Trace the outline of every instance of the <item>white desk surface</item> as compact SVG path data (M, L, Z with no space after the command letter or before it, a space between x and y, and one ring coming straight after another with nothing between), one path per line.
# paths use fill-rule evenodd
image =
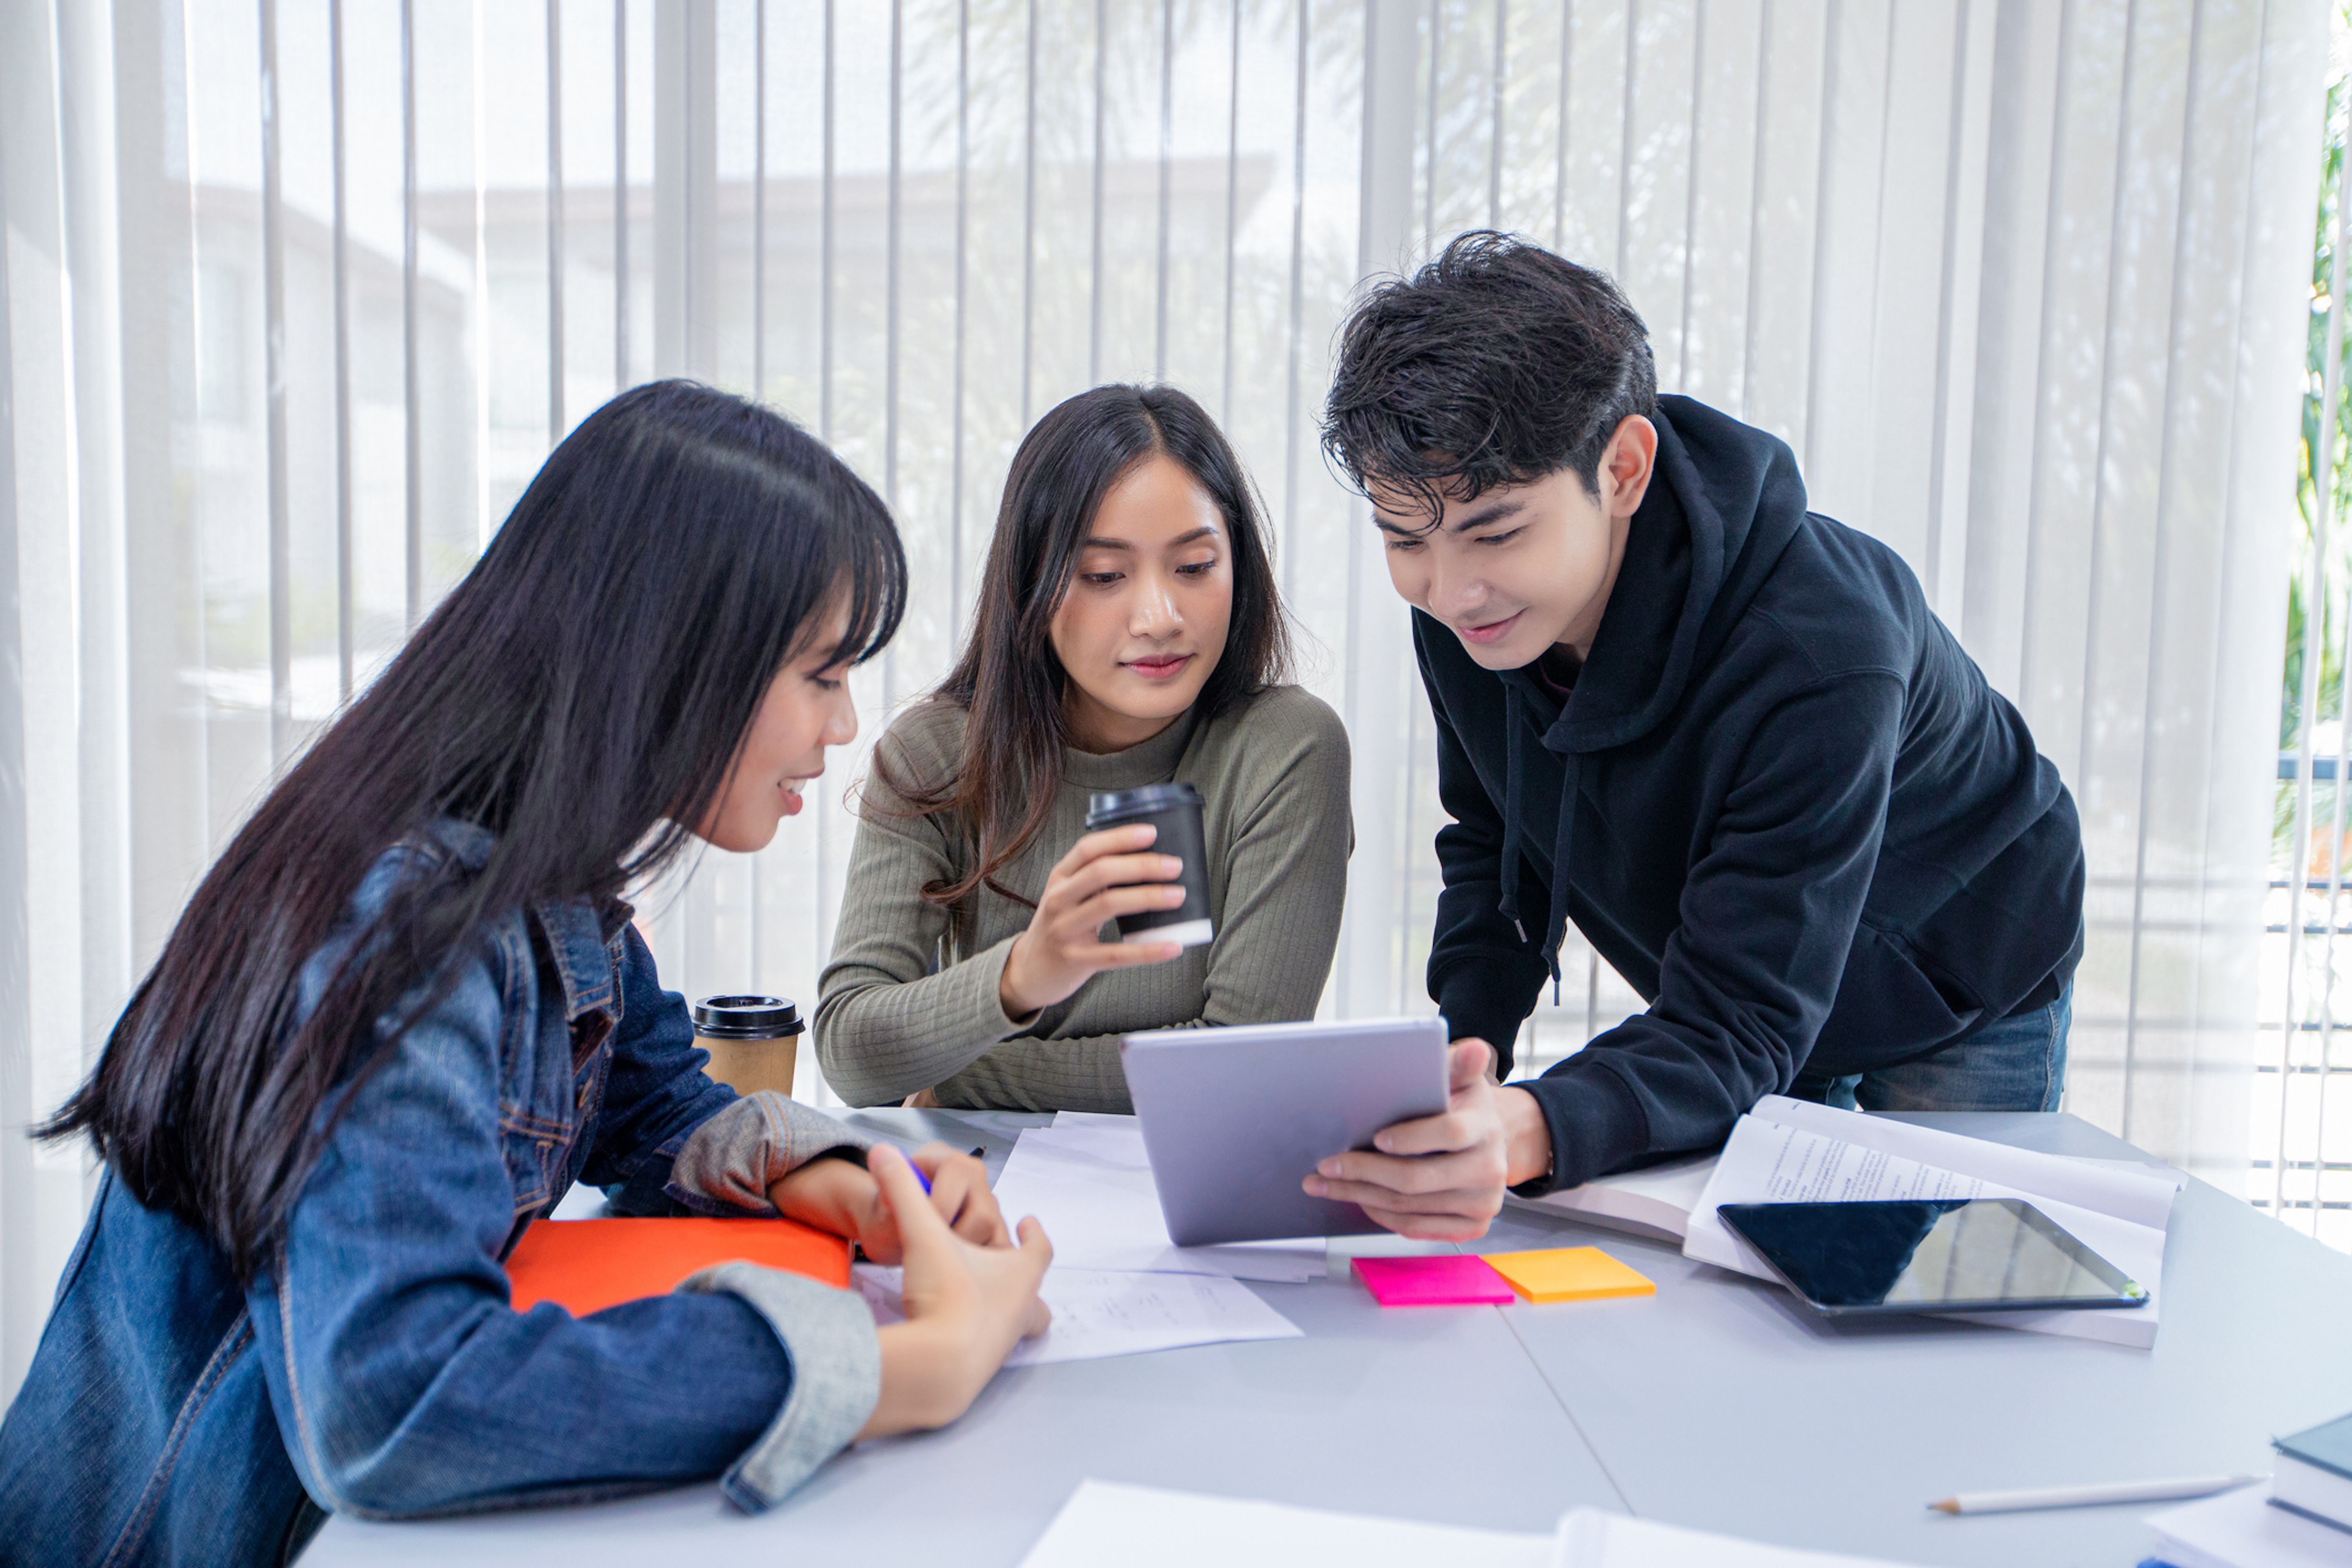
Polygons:
M649 1560L931 1562L969 1568L1017 1564L1077 1481L1089 1477L1438 1521L1547 1531L1560 1510L1585 1503L1738 1535L1924 1563L2131 1568L2151 1543L2141 1519L2163 1504L1950 1519L1923 1506L1955 1491L2269 1469L2269 1439L2352 1409L2352 1258L2326 1250L2202 1183L2192 1182L2175 1207L2167 1251L2163 1327L2152 1352L1924 1319L1832 1326L1775 1289L1685 1261L1675 1249L1553 1216L1509 1210L1478 1250L1597 1244L1656 1281L1655 1298L1543 1306L1381 1310L1350 1278L1250 1287L1307 1331L1305 1340L1222 1345L1002 1373L962 1420L945 1431L867 1445L835 1459L783 1506L756 1518L735 1513L707 1486L598 1506L396 1525L331 1520L303 1563L640 1568ZM1943 1114L1904 1119L2057 1152L2126 1157L2130 1148L2070 1116ZM1030 1116L889 1110L849 1118L910 1144L933 1136L986 1149L994 1170Z

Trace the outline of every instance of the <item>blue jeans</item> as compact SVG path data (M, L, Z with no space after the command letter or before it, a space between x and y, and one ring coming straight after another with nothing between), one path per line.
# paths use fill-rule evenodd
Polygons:
M2007 1016L1963 1039L1924 1057L1865 1073L1822 1079L1801 1075L1790 1091L1794 1098L1816 1100L1838 1109L1880 1111L2053 1111L2058 1109L2064 1075L2073 984L2071 978L2057 998L2046 1007Z

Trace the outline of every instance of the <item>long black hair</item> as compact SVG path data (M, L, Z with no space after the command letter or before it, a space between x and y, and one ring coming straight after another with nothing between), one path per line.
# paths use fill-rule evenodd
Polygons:
M965 875L925 887L926 900L952 907L982 886L1018 900L994 878L1032 843L1049 817L1061 779L1061 752L1071 741L1062 700L1067 677L1051 644L1051 623L1071 584L1078 555L1106 494L1139 463L1154 455L1170 457L1202 486L1223 516L1233 569L1233 597L1225 647L1193 705L1201 718L1214 718L1290 675L1290 641L1267 547L1262 504L1230 443L1196 400L1171 387L1109 384L1073 396L1048 412L1024 437L1012 463L966 647L934 696L967 710L961 753L953 776L931 781L898 778L878 748L872 762L880 781L919 814L950 808L960 818L977 851Z
M281 778L208 871L111 1034L92 1077L37 1135L87 1133L134 1195L208 1232L244 1279L266 1264L341 1108L456 972L448 960L490 921L551 897L608 898L676 858L716 800L770 680L787 662L816 649L835 605L846 603L847 632L831 652L850 663L874 655L895 631L906 598L905 556L886 507L834 455L786 418L728 394L675 380L627 391L586 418L547 460L481 558L376 679ZM299 973L336 929L363 876L385 851L446 815L478 824L495 835L486 864L412 878L352 942L306 1017L297 1005Z

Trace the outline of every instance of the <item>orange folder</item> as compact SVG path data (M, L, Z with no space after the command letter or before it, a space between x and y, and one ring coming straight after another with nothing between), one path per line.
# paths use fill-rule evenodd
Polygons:
M842 1237L783 1218L694 1217L541 1220L531 1225L507 1261L512 1307L523 1311L542 1301L553 1301L580 1317L625 1301L666 1294L695 1272L718 1263L743 1260L796 1273L841 1289L851 1283L849 1243Z

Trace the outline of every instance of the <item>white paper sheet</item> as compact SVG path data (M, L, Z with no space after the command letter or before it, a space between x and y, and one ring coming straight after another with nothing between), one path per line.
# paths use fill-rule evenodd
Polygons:
M1883 1556L1847 1556L1840 1552L1811 1552L1803 1547L1771 1547L1760 1542L1660 1523L1654 1519L1631 1519L1596 1510L1575 1510L1559 1521L1559 1553L1551 1561L1555 1568L1904 1568Z
M1326 1260L1320 1237L1301 1245L1254 1244L1191 1248L1176 1247L1168 1236L1140 1131L1131 1117L1090 1116L1066 1126L1024 1130L992 1188L1009 1223L1033 1214L1043 1223L1055 1248L1057 1266L1094 1269L1225 1275L1276 1282L1300 1283L1326 1273Z
M2171 1167L2137 1161L2073 1157L2040 1152L1949 1131L1773 1096L1762 1099L1750 1113L1761 1119L1794 1126L1985 1180L2007 1184L2159 1229L2166 1227L2173 1199L2186 1177Z
M2268 1484L2257 1484L2156 1513L2145 1521L2156 1531L2157 1550L2164 1561L2183 1568L2342 1568L2352 1560L2352 1535L2270 1504Z
M1476 1565L1480 1568L1550 1568L1554 1547L1552 1537L1356 1515L1255 1500L1221 1498L1090 1479L1083 1481L1024 1561L1022 1568L1297 1568L1303 1564L1345 1563L1349 1568L1429 1568L1430 1564Z
M1113 1357L1207 1343L1303 1337L1303 1331L1237 1281L1215 1275L1104 1271L1066 1268L1057 1264L1046 1276L1039 1292L1053 1311L1053 1324L1045 1335L1017 1344L1005 1364L1018 1366ZM901 1321L901 1269L861 1263L853 1268L853 1280L880 1325Z
M2148 1304L2136 1309L1946 1314L2004 1328L2093 1339L2142 1348L2152 1345L2158 1330L2166 1224L2177 1186L2161 1173L2116 1163L2073 1161L1937 1131L1769 1096L1738 1123L1690 1219L1685 1256L1761 1279L1777 1279L1761 1257L1724 1226L1715 1211L1721 1203L1902 1200L1916 1198L2023 1197L2148 1289Z
M1573 1510L1560 1521L1554 1568L1904 1568L1888 1561L1755 1542L1583 1508Z
M1568 1512L1551 1533L1519 1532L1363 1515L1254 1500L1213 1497L1088 1479L1080 1484L1024 1561L1021 1568L1093 1568L1114 1562L1125 1568L1292 1568L1309 1563L1345 1563L1349 1568L1902 1568L1888 1562L1755 1543L1583 1508Z

